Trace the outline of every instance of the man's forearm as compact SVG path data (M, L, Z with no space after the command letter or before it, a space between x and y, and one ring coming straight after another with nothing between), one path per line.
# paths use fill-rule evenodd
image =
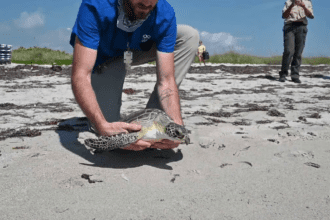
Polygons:
M183 121L181 115L180 104L180 100L177 86L174 80L172 81L167 83L159 84L157 87L161 106L166 113L173 119L175 123L182 125L183 125Z
M91 80L89 75L89 77L82 75L78 76L80 75L75 74L71 81L72 89L77 102L84 113L91 122L93 124L97 126L100 125L106 121L99 106L97 102L96 97L91 85Z
M157 51L156 67L157 71L157 80L156 87L161 107L174 121L174 122L183 126L183 122L181 117L180 104L178 89L175 80L174 56L174 53L166 53Z
M282 18L287 19L290 15L291 11L294 6L294 3L292 3L282 15Z
M314 18L314 17L310 10L304 5L302 8L303 8L306 16L312 19Z

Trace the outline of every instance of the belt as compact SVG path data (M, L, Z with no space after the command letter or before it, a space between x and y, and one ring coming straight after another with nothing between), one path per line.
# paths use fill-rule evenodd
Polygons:
M299 26L304 25L306 26L308 24L304 24L304 22L292 22L288 24L285 25Z

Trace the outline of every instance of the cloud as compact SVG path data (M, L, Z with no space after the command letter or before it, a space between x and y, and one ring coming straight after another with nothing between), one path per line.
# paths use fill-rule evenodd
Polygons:
M211 33L204 31L200 32L199 31L200 36L200 40L202 40L204 45L205 45L210 54L218 53L220 54L225 52L232 51L241 52L245 50L244 46L240 45L240 41L245 40L250 40L250 38L242 38L236 37L232 35L229 33L223 32L215 33Z
M72 48L70 44L69 44L71 33L72 32L67 29L69 28L61 28L63 29L53 30L49 31L42 35L36 37L37 45L40 47L46 47L51 49L56 50L66 51L70 53L72 52Z
M11 30L10 26L3 23L0 23L0 33L2 33L7 32Z
M18 27L27 29L34 28L39 26L43 26L45 23L45 17L42 12L38 11L34 12L29 14L28 12L23 12L21 13L19 18L14 21L14 22Z

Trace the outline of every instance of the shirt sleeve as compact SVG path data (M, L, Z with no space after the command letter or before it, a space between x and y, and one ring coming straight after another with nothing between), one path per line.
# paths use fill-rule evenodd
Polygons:
M87 0L83 0L83 1L79 9L79 10L75 25L74 25L71 36L70 44L74 47L75 39L76 35L84 46L92 49L97 50L99 44L100 36L99 23L100 17L99 19L98 14L96 8L91 3L91 1Z
M160 37L157 43L157 50L161 52L171 53L174 52L175 42L176 44L177 29L176 18L174 15L173 17L167 25L166 29Z
M304 2L306 6L306 7L312 14L314 18L314 16L313 9L311 1L307 1L309 2Z
M287 1L286 0L284 7L282 11L282 14L286 11L291 4L292 3L290 3Z

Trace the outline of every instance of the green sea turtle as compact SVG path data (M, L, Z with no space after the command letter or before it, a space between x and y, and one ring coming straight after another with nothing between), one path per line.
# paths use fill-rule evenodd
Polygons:
M183 143L189 144L190 140L188 135L188 131L182 126L175 123L164 111L157 109L145 109L134 113L122 119L121 122L134 123L142 125L142 129L137 132L127 133L129 134L124 133L111 136L100 136L96 139L86 139L85 144L89 147L99 150L104 151L113 150L119 148L124 148L140 139L145 140L158 140L166 139L180 141Z

